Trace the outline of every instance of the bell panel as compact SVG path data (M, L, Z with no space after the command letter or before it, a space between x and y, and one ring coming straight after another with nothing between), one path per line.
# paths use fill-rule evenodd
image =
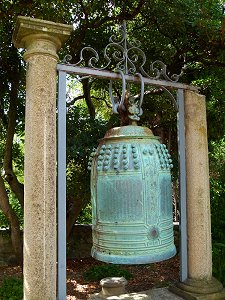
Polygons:
M149 225L154 225L158 223L159 202L158 199L158 190L157 186L158 182L157 180L158 176L157 168L157 162L154 151L154 145L150 144L143 144L142 146L141 144L142 154L142 159L143 171L142 175L143 179L145 196L144 199L145 199L144 203L145 207L145 223Z
M109 176L98 176L97 187L98 209L97 214L100 223L105 221L109 222L128 223L138 221L143 221L143 211L142 188L142 182L140 178L130 178L130 176L118 176L113 175Z
M163 218L172 218L172 192L171 183L170 174L160 174L159 179L159 184L160 190L159 188L160 194L160 210Z

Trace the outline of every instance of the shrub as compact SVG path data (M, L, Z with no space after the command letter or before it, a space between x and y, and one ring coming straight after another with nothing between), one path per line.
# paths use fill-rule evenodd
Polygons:
M212 224L212 245L213 250L212 254L213 262L213 275L220 281L225 285L225 243L224 245L225 237L225 209L224 211L225 203L225 170L224 166L225 162L225 139L215 142L210 142L210 168L211 200Z
M225 244L221 243L213 243L213 250L212 254L213 260L213 276L215 276L225 287Z
M85 280L90 281L94 280L92 281L100 280L107 277L123 277L127 279L128 281L131 277L132 279L132 274L127 270L119 267L116 265L99 265L101 266L97 266L91 267L86 273L85 271L84 276Z
M81 224L91 224L92 222L92 208L91 203L88 203L81 211L76 221L76 223Z
M4 280L0 288L0 299L3 300L22 300L23 298L23 282L22 278L16 278L11 277L4 279Z

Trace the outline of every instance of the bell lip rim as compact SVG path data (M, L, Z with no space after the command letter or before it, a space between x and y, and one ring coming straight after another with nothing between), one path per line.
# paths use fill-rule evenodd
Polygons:
M92 257L97 260L109 263L116 264L132 265L149 264L159 262L170 259L176 255L177 254L177 250L175 245L173 244L167 251L167 252L154 255L150 254L151 255L140 255L139 257L135 256L131 256L129 257L125 256L122 258L118 255L110 255L97 251L93 245L91 252ZM138 258L139 262L136 262ZM167 253L166 257L165 253ZM155 257L155 259L152 258ZM124 259L125 261L122 260Z

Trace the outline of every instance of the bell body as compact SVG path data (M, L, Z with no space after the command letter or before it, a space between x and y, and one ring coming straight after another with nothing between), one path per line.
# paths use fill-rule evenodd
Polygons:
M120 264L143 264L165 260L175 255L176 251L174 244L173 229L172 201L171 178L170 170L172 161L165 146L159 143L158 138L153 135L150 129L144 127L134 126L125 126L111 129L106 133L105 137L101 140L96 152L92 154L91 179L92 209L92 227L93 239L92 256L98 260L111 263Z

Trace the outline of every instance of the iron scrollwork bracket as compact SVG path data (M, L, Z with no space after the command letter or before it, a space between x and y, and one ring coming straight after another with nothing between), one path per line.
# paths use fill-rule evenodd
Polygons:
M79 61L72 66L80 66L85 63L84 53L88 52L92 55L87 62L88 67L97 70L106 70L109 66L113 66L114 71L120 74L122 81L122 90L121 97L113 96L112 88L114 83L110 79L109 92L113 112L117 114L122 110L128 110L128 117L132 120L139 120L143 112L141 108L143 102L144 92L144 77L154 80L163 79L172 82L177 82L182 75L183 71L182 69L180 74L174 74L170 77L167 71L167 67L161 60L157 60L150 64L149 69L149 73L145 71L144 67L146 64L146 55L140 48L141 43L137 40L131 44L127 37L126 23L125 20L118 30L119 38L114 34L109 38L109 44L104 48L103 57L106 65L97 66L100 61L99 55L97 51L91 47L85 47L80 51ZM127 89L126 80L126 75L130 75L138 77L141 84L141 89L140 96L137 98L130 95ZM70 55L66 55L62 63L69 64L72 58ZM125 105L125 100L128 96L128 105ZM112 56L108 56L110 52Z

